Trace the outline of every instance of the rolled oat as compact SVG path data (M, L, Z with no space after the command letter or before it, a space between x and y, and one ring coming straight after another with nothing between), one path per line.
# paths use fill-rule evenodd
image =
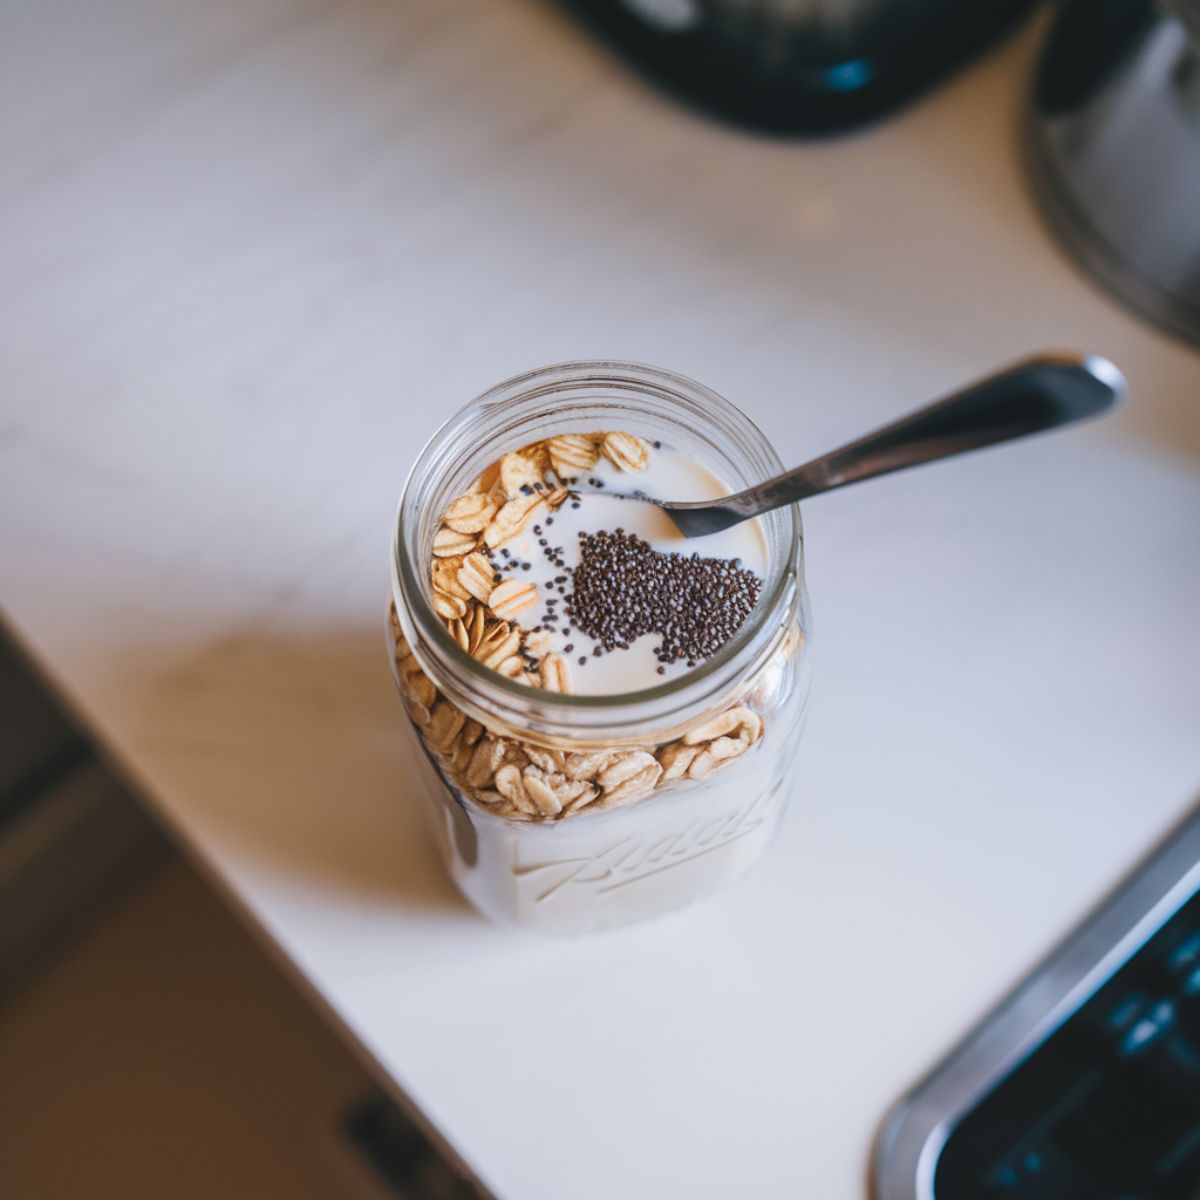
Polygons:
M457 573L457 580L461 587L469 596L483 604L488 604L495 585L495 569L489 560L480 552L474 551L466 556Z
M551 653L544 656L540 665L540 681L543 688L550 691L566 694L570 693L572 689L572 683L570 669L566 659L561 654Z
M523 610L540 603L536 587L532 584L519 579L511 578L495 586L486 602L495 617L505 620L512 620Z
M604 435L600 450L618 469L630 472L641 471L647 467L649 455L649 450L645 442L634 435L624 432L612 432Z
M572 478L585 473L595 467L599 456L597 447L593 439L582 435L569 434L556 436L548 440L547 447L551 463L555 472L562 478Z
M450 504L443 517L444 522L449 528L462 534L479 534L488 526L500 506L495 500L485 494L469 493L461 496Z
M475 548L477 538L473 535L463 533L448 527L442 527L434 537L432 549L435 556L440 558L453 557L463 555Z

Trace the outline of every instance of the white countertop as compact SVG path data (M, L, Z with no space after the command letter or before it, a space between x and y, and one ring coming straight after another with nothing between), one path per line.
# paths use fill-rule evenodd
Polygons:
M154 805L392 1079L505 1200L862 1196L869 1141L886 1106L1198 796L1200 767L1200 355L1142 326L1076 274L1041 227L1015 163L1013 125L1037 30L901 118L867 134L815 146L762 140L706 123L663 100L591 43L550 3L521 0L49 0L0 15L0 604L40 661L146 789ZM515 370L570 357L619 356L670 366L725 392L765 427L786 461L800 461L1007 359L1048 344L1107 352L1130 376L1132 403L1111 421L825 497L806 508L818 674L790 819L762 868L720 897L662 921L590 940L543 940L490 928L459 900L432 857L410 798L382 632L392 508L415 449L453 407Z

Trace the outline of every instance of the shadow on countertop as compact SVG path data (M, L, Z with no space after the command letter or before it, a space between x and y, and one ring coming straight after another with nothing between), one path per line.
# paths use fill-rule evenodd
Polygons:
M381 627L245 634L190 645L149 644L126 651L118 660L135 716L131 746L140 774L129 786L150 793L150 807L185 846L197 842L220 846L219 876L260 869L273 886L317 888L329 892L331 901L363 905L364 912L481 921L446 877L424 823L401 732L405 716L394 691Z

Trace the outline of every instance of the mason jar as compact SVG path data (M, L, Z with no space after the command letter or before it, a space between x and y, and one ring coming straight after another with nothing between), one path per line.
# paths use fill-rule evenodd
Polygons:
M445 507L501 455L553 434L622 430L665 444L705 466L736 491L784 470L765 436L732 404L708 388L665 370L628 362L573 362L529 372L493 387L451 417L422 449L403 489L393 543L390 653L405 712L416 784L448 871L464 895L484 914L498 921L558 933L578 933L623 924L690 903L742 874L767 849L787 803L810 684L809 612L804 580L801 517L795 505L760 517L768 552L768 571L756 605L738 631L718 652L686 673L641 691L612 695L561 694L493 672L462 649L432 605L432 542ZM576 813L499 815L478 799L498 763L512 763L540 779L588 780L597 800Z

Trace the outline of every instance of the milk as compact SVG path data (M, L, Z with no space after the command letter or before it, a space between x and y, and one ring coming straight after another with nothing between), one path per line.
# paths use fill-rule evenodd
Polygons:
M603 458L573 486L581 493L577 510L569 501L551 515L535 520L504 546L511 557L531 565L527 571L520 567L505 574L537 585L542 602L522 611L517 621L530 630L542 622L548 610L545 601L554 596L561 619L549 647L569 660L575 694L612 695L658 686L690 670L685 659L662 665L655 655L660 640L657 634L642 635L625 650L616 649L595 657L596 643L562 615L571 589L569 577L562 596L553 580L567 572L544 557L546 548L562 548L559 556L569 569L579 562L579 534L621 529L639 536L658 552L741 560L741 565L765 580L768 563L767 541L757 519L702 537L685 539L668 516L653 503L620 497L638 490L658 499L685 501L716 499L733 491L715 472L667 446L651 450L647 469L634 473L623 472ZM543 537L549 547L538 545Z

